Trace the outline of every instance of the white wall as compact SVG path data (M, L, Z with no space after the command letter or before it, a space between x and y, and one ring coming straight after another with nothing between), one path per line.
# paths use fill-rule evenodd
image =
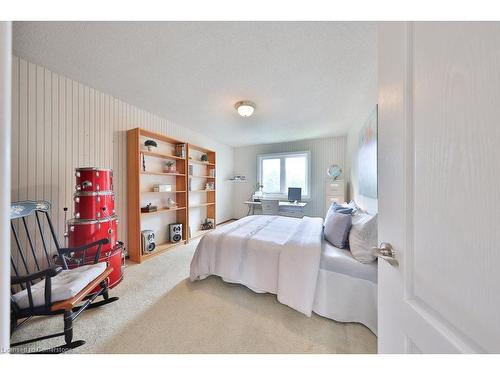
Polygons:
M364 123L360 123L351 127L351 128L347 136L346 159L346 168L347 182L348 200L355 200L358 205L370 213L378 213L378 200L376 199L367 197L359 194L358 175L358 154L359 138L360 132L364 125ZM367 112L366 117L368 118L369 114Z
M233 148L215 141L204 135L183 127L73 80L59 75L45 68L18 57L13 57L12 150L12 201L31 199L43 199L53 203L52 216L57 233L62 237L64 225L63 206L73 211L72 197L75 183L74 168L84 166L100 166L114 168L115 205L119 219L119 239L126 240L126 217L127 213L126 190L126 130L137 127L164 134L217 151L217 222L221 222L232 218L232 184L227 180L233 174Z
M0 185L0 291L0 354L9 350L10 332L10 230L10 160L11 108L11 66L12 26L11 22L0 22L0 151L0 177L3 181Z
M257 154L266 153L300 151L311 151L311 198L305 210L305 214L309 216L317 216L324 217L325 212L325 198L324 194L325 182L327 178L326 171L327 167L332 164L339 164L344 170L345 158L346 137L342 136L292 142L257 145L234 148L234 170L236 175L244 175L248 178L246 183L234 183L234 218L240 218L246 215L248 207L242 203L247 200L251 195L257 181Z

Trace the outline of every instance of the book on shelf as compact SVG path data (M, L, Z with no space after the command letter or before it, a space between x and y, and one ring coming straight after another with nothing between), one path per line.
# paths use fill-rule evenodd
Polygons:
M186 149L185 144L177 144L175 147L175 152L177 157L184 158L186 157Z

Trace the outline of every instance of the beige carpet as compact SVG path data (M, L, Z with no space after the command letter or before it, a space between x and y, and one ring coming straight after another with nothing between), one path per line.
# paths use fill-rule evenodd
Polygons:
M315 315L309 318L278 302L272 294L257 294L242 286L223 282L216 276L192 284L188 279L190 262L197 242L176 248L141 265L133 264L126 268L124 281L111 291L111 295L120 296L120 300L104 307L86 311L75 323L74 338L87 340L87 344L70 352L73 353L372 353L376 352L376 337L362 324L340 323ZM62 316L35 319L15 332L11 341L17 341L39 335L57 332L62 329ZM33 344L29 348L47 348L63 344L62 337Z

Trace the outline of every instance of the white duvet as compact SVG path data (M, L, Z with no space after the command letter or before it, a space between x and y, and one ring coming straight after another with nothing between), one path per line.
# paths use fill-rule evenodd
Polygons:
M190 281L200 280L212 275L218 275L226 281L243 284L256 292L267 292L276 294L279 301L310 317L312 311L320 263L322 240L322 219L306 217L300 219L277 216L257 215L243 218L233 223L221 227L203 237L199 243L191 263Z

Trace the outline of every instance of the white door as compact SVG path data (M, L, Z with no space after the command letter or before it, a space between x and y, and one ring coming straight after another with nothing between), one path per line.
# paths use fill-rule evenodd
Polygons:
M392 266L387 261L379 260L379 353L399 353L500 352L500 23L470 23L382 23L379 27L379 149L379 240L391 243L400 266Z

